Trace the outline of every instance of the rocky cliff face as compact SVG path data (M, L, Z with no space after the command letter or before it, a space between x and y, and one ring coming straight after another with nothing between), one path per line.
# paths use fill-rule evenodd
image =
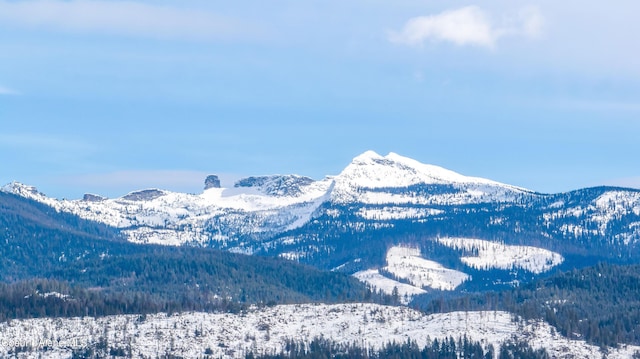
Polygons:
M204 190L207 190L213 188L220 188L221 184L218 176L216 175L210 175L206 177Z

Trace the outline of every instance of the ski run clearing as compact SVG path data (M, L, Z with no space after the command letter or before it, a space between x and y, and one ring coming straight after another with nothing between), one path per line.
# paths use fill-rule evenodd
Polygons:
M399 282L381 275L377 269L371 269L358 272L353 275L358 279L368 284L374 288L388 294L392 294L396 288L401 302L406 305L411 301L413 296L421 294L428 293L424 290L415 286Z
M441 290L454 290L465 281L470 279L469 275L462 272L444 267L439 263L422 258L420 250L406 246L396 246L390 248L386 255L387 266L382 269L382 273L377 269L371 269L358 272L354 274L356 278L387 294L392 294L395 288L402 303L406 304L410 302L413 296L425 293L424 287ZM559 254L545 249L529 246L506 245L501 243L477 239L463 238L437 238L438 242L455 250L464 253L460 260L470 267L483 270L492 269L501 269L505 270L522 269L538 274L547 271L563 262L564 258ZM408 283L384 276L385 272L392 274L396 278Z
M397 246L389 249L386 255L387 266L384 269L395 276L406 280L415 286L421 288L427 287L442 290L453 290L463 282L470 278L467 274L454 270L446 268L436 262L422 258L420 250L416 248Z
M19 354L19 358L69 358L73 349L106 342L108 348L130 350L133 357L159 357L167 354L192 358L205 356L205 351L210 357L243 358L248 353L276 353L284 350L286 339L308 342L320 336L337 342L378 349L388 342L404 343L409 339L424 347L432 339L465 336L486 346L490 344L496 348L503 342L512 338L526 341L534 348L545 347L553 358L599 358L602 354L599 348L582 341L573 341L561 336L550 325L540 321L522 321L505 312L457 312L429 315L408 308L357 303L332 305L317 304L285 305L250 310L239 314L191 313L150 315L143 317L136 315L123 315L98 318L69 318L14 320L0 324L0 356L6 356L18 345L28 345L27 351ZM640 347L622 346L617 349L609 349L608 358L630 358Z
M360 280L385 293L390 294L396 289L401 301L405 304L411 301L412 297L427 292L422 288L431 288L441 290L452 290L471 277L464 273L443 267L439 263L422 258L420 249L403 246L396 246L389 249L386 255L387 266L381 269L391 274L397 278L408 282L408 284L386 277L377 269L366 270L355 273L354 276Z
M477 239L465 238L440 238L436 240L442 244L455 250L461 251L471 254L466 256L461 257L462 262L473 268L484 270L493 268L509 270L519 268L538 274L547 271L563 262L564 258L559 254L545 249L529 246L507 245L500 243Z

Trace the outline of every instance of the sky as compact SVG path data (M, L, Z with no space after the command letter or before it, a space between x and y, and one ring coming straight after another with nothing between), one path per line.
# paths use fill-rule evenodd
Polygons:
M199 194L207 174L219 174L227 187L241 176L294 173L318 179L339 173L354 157L369 149L384 155L393 152L471 176L484 177L549 194L596 185L640 186L640 3L636 1L525 1L501 0L477 2L413 0L313 0L231 1L0 0L0 184L16 181L32 185L51 197L78 198L87 192L116 197L138 189L154 187Z

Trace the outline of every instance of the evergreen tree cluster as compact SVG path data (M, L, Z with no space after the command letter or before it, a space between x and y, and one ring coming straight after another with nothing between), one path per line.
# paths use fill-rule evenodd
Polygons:
M260 355L249 353L245 358L250 359L492 359L496 357L495 349L491 344L485 347L479 342L475 342L464 336L456 339L452 337L444 339L435 339L423 347L410 340L404 343L387 343L381 350L374 350L360 347L354 344L340 344L324 338L315 338L308 345L302 342L288 341L285 348L281 353ZM548 359L550 355L543 349L534 350L528 344L523 342L507 341L498 348L497 359Z

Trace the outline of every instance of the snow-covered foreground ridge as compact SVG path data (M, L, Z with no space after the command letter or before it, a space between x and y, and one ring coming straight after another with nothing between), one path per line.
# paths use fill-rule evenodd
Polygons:
M87 195L81 200L60 200L48 197L33 187L15 182L2 187L2 191L12 193L50 205L60 211L73 213L81 217L123 229L128 239L134 242L177 245L189 242L200 243L219 242L223 248L225 242L246 235L272 235L300 227L311 220L314 214L323 203L343 204L347 203L413 205L474 203L494 201L502 202L512 200L527 190L480 178L467 177L440 167L429 165L392 153L384 156L368 151L357 157L339 174L318 180L296 175L278 175L251 177L238 180L232 188L220 188L218 179L206 181L206 189L200 194L179 193L158 189L150 189L133 192L119 198L109 199L94 195ZM447 185L457 189L452 192L414 195L392 189L405 189L415 185ZM420 210L397 214L398 219L439 213L431 210ZM367 215L377 216L375 210Z
M287 339L307 342L321 336L341 343L358 345L363 347L378 348L391 341L406 342L409 338L422 347L435 338L467 336L471 339L495 347L509 339L525 340L534 348L545 347L554 358L600 358L600 349L581 341L573 341L560 336L548 324L538 321L524 322L505 312L456 312L443 314L427 315L405 307L391 307L372 304L347 304L333 305L307 304L303 305L286 305L253 310L240 314L209 314L205 313L161 314L145 316L125 315L100 318L43 319L15 320L0 325L0 352L3 357L17 344L31 346L32 352L22 353L31 358L41 357L54 358L70 357L71 350L101 342L107 344L109 348L131 350L133 357L156 357L166 354L192 358L204 356L205 352L213 357L242 358L247 352L262 353L273 353L283 351ZM620 349L611 349L608 358L631 358L634 351L640 347L624 347ZM49 350L42 350L45 344Z

